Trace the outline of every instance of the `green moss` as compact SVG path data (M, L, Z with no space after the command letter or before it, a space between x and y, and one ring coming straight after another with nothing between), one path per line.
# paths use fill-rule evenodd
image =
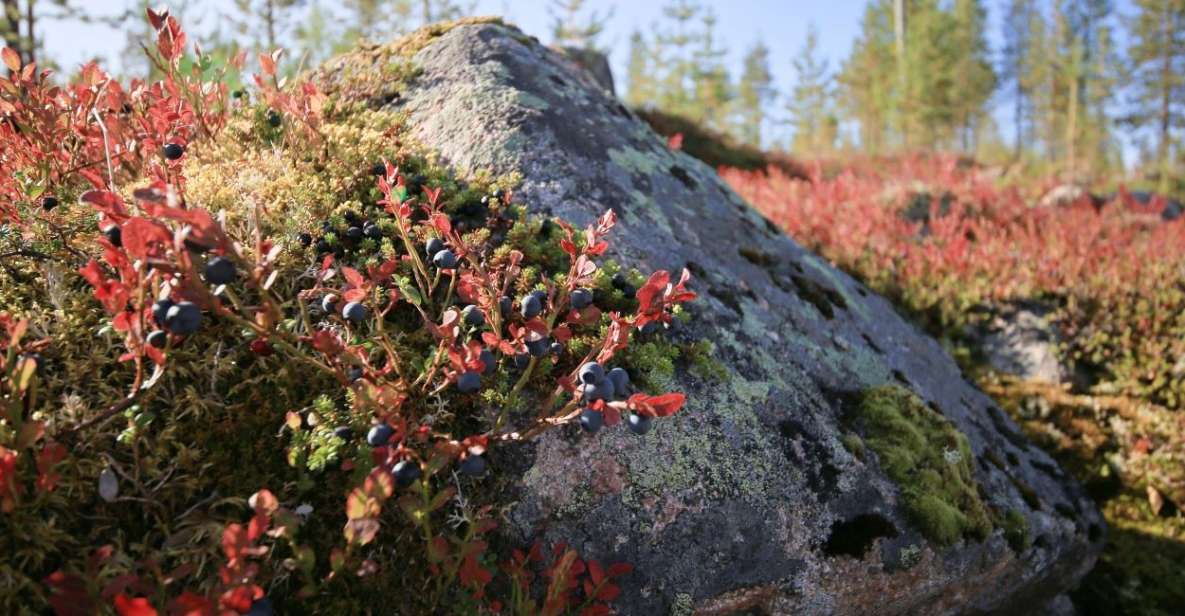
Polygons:
M1029 547L1030 542L1028 521L1019 511L1013 510L1009 510L1005 515L1003 519L1002 526L1004 530L1004 536L1011 548L1018 553L1022 552Z
M971 450L967 438L947 420L911 392L897 385L886 385L866 391L857 406L855 420L864 429L864 443L873 451L886 474L899 486L903 507L925 537L940 545L950 545L965 537L986 538L993 526L987 510L978 493L979 486L973 475Z

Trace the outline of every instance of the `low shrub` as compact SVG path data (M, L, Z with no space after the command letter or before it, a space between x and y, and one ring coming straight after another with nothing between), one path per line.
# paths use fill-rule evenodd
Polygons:
M599 267L617 218L610 212L582 231L558 219L532 219L512 197L513 177L457 179L408 137L399 114L377 109L361 75L324 73L286 84L276 76L277 53L261 55L255 89L231 95L214 60L188 47L185 34L173 16L148 11L157 40L150 56L162 79L122 86L91 63L66 87L4 50L10 77L0 81L0 543L0 608L7 613L273 613L384 611L395 595L406 613L605 614L630 566L583 559L567 546L493 547L501 504L494 497L511 479L500 474L519 444L556 427L580 423L589 433L623 422L635 431L682 408L683 394L652 390L623 352L636 340L661 341L665 324L694 296L682 278ZM415 70L395 46L358 51L382 67L383 88L414 78ZM223 66L242 68L242 55Z

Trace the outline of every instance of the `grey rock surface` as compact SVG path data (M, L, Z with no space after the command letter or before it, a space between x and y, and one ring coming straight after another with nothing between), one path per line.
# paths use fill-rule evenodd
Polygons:
M575 64L586 71L593 77L594 81L612 95L616 95L614 78L607 55L597 50L581 47L566 46L561 48L562 53Z
M454 27L414 54L422 73L392 107L406 113L415 135L458 169L520 174L516 197L537 213L561 216L580 227L611 207L620 215L610 256L643 270L690 268L697 299L690 324L669 333L676 339L710 339L729 378L705 381L680 368L670 386L689 395L688 407L641 438L621 429L606 429L594 437L556 429L535 443L491 461L506 468L522 464L505 533L514 542L564 541L602 562L630 561L637 570L622 580L623 596L614 604L621 614L869 614L1021 613L1045 605L1074 584L1093 565L1105 533L1100 515L1073 480L1022 435L1003 411L967 381L941 346L901 318L888 302L797 244L739 199L707 166L666 146L645 124L561 56L505 25L482 24ZM1022 512L1034 541L1016 554L998 529L985 541L965 540L945 549L928 544L901 511L897 486L883 474L874 456L857 459L840 441L851 394L893 381L905 385L939 410L970 438L984 499L996 510Z
M1049 319L1048 311L1035 307L1009 307L994 317L988 325L981 341L981 345L990 365L997 371L1019 377L1025 380L1056 384L1069 378L1071 371L1061 365L1057 352L1059 334Z

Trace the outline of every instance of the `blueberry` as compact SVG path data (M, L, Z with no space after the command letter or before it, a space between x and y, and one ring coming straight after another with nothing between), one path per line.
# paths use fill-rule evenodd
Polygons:
M152 310L153 317L158 326L164 326L169 309L175 305L174 302L167 298L158 301L154 303Z
M534 357L543 357L547 355L549 351L549 341L545 338L541 338L536 340L529 340L525 343L529 354Z
M502 199L504 193L502 189L496 189L490 194L496 199Z
M166 328L173 333L180 335L188 335L197 331L201 323L201 312L197 305L190 302L181 302L169 308L166 314L164 322Z
M116 247L122 247L122 235L121 228L117 225L112 225L103 231L103 232L109 242Z
M346 234L347 239L351 241L360 241L364 237L364 233L362 228L356 226L352 226L347 229Z
M607 379L594 384L585 384L582 390L584 401L590 403L599 400L608 400L612 398L613 394L612 384Z
M316 250L318 255L322 255L330 253L333 249L329 242L323 239L319 239L316 244Z
M351 210L347 210L343 213L343 217L349 226L361 226L361 219L355 211Z
M367 443L373 447L385 446L395 431L387 423L382 423L374 426L370 429L367 435Z
M413 483L421 477L421 470L419 464L409 460L404 460L395 464L393 468L393 475L399 487L407 487Z
M626 299L635 298L637 291L633 285L627 284L621 288L621 292Z
M515 367L519 369L526 369L529 365L532 356L528 353L521 353L515 355L514 362Z
M500 314L504 317L509 316L513 310L513 299L507 296L503 296L499 298L498 305Z
M298 234L297 238L302 247L308 248L311 245L313 240L312 235L306 232L302 232Z
M205 268L205 277L208 283L215 285L229 284L235 281L237 274L236 268L233 262L223 257L215 257L210 259Z
M535 290L530 293L530 295L535 297L539 300L541 304L546 304L548 297L547 291L543 290Z
M648 335L654 333L658 328L658 323L659 322L655 321L648 322L640 328L640 333L644 335Z
M371 175L378 176L386 176L386 165L382 162L376 162L372 167L370 171Z
M321 307L322 311L328 314L336 313L336 305L339 298L334 294L327 294L322 298Z
M579 310L587 307L593 303L593 294L591 290L584 288L578 288L573 291L570 297L572 308Z
M460 465L460 471L464 474L476 477L484 474L487 467L487 463L481 455L475 455L471 454L462 461Z
M488 375L493 373L496 369L496 359L493 353L487 349L483 349L481 352L479 357L484 366L483 374Z
M551 232L554 227L554 223L549 219L544 219L540 226L539 235L545 239L550 238Z
M479 390L481 386L481 380L479 372L468 371L460 375L456 384L459 391L466 394L475 392Z
M282 117L278 111L274 110L269 110L267 116L267 120L268 124L272 127L279 127L282 122Z
M579 420L581 427L586 431L590 433L595 433L599 431L603 425L603 413L592 409L586 408L581 413Z
M232 92L232 97L235 99L239 99L243 98L244 94L245 94L243 90L239 90L237 89Z
M457 264L457 260L455 254L450 250L445 249L436 253L433 258L433 264L438 268L444 270L450 270L456 268Z
M250 610L245 616L272 616L274 612L271 600L267 597L262 597L252 602Z
M526 319L531 319L539 315L542 311L542 304L538 297L532 294L523 297L520 301L522 317Z
M445 244L441 239L433 237L428 240L425 245L425 252L430 257L435 257L436 254L445 249Z
M41 206L43 210L47 212L52 210L59 205L59 201L56 197L51 195L47 195L41 199Z
M618 394L618 392L612 380L606 378L595 385L598 387L605 400L610 400L615 399Z
M333 435L341 439L346 442L352 441L354 437L353 429L349 426L338 426L333 431Z
M631 413L626 421L629 429L636 434L643 435L650 431L652 424L652 417Z
M382 231L377 225L369 224L363 227L363 234L370 239L379 240L382 238Z
M354 383L362 379L364 375L363 369L359 367L351 367L347 372L347 378L350 383Z
M613 384L618 395L623 395L625 392L630 382L630 378L628 372L622 368L617 367L612 369L608 372L607 377Z
M159 349L164 348L167 344L167 334L163 331L157 330L148 334L145 341L150 345Z
M162 151L163 154L166 159L173 161L180 159L184 155L185 149L181 144L175 143L168 143L163 146Z
M612 286L617 289L623 289L629 284L627 278L624 273L620 272L614 274L611 280Z
M550 345L550 353L554 355L558 356L562 354L564 348L562 344L558 342L552 342Z
M466 324L475 327L482 327L485 323L485 316L481 309L475 305L468 305L462 311L462 315Z
M188 238L183 241L184 246L193 253L202 254L209 252L212 247Z
M358 302L349 302L342 308L342 317L354 323L360 323L364 321L368 318L368 311L365 306Z
M581 366L578 375L581 382L587 384L594 384L602 381L605 377L603 366L596 361L588 362Z

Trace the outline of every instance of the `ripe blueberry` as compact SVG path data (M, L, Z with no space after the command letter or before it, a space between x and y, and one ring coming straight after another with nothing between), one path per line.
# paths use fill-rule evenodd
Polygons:
M103 232L108 241L114 246L118 247L122 247L122 235L121 228L117 225L112 225L103 231Z
M351 241L359 241L363 238L364 234L362 228L356 226L352 226L347 229L346 234L347 239Z
M460 471L464 474L475 477L483 475L485 473L487 466L486 462L482 456L470 454L460 463Z
M302 247L308 248L311 245L313 240L312 235L306 232L302 232L298 234L297 238Z
M534 357L542 357L547 355L549 350L549 341L545 338L541 338L536 340L529 340L525 343L529 354Z
M515 367L519 369L525 369L530 365L531 355L528 353L521 353L515 355L514 362Z
M484 364L483 374L488 375L493 373L496 369L496 359L493 353L488 349L483 349L480 354L479 359Z
M367 237L371 239L378 240L382 238L382 230L376 225L372 224L368 224L363 227L363 234Z
M321 304L321 308L327 315L336 312L336 305L339 298L334 294L328 294L323 297Z
M164 348L167 344L167 334L163 331L157 330L148 334L145 341L152 346L159 349Z
M343 212L343 217L349 226L361 226L361 219L358 214L354 211L349 209Z
M631 413L628 418L627 423L629 429L636 434L643 435L647 433L652 427L652 417Z
M246 616L273 616L274 611L270 598L266 597L262 597L252 602L249 612L247 612Z
M530 293L530 295L535 297L539 300L541 304L546 304L548 297L547 291L543 290L535 290Z
M316 244L316 250L318 255L329 254L333 249L329 242L323 239L319 239Z
M278 111L274 110L269 110L267 115L267 119L268 123L271 127L279 127L282 122L282 117Z
M395 464L393 468L393 475L399 487L407 487L413 483L421 477L421 470L419 464L409 460L404 460Z
M166 159L174 161L180 159L184 154L184 148L181 144L175 143L168 143L163 146L162 151L163 154Z
M579 310L591 305L593 301L593 294L591 290L584 288L578 288L573 291L570 297L572 308Z
M507 296L503 296L499 298L498 306L500 314L504 317L509 316L513 309L513 299Z
M587 384L594 384L602 381L605 377L603 366L596 361L588 362L581 366L578 375L581 382Z
M223 257L215 257L207 263L205 270L205 277L208 283L215 285L230 284L237 278L237 273L236 268L233 262Z
M190 302L181 302L169 308L166 314L164 323L167 330L179 335L188 335L197 331L201 323L201 312L197 305Z
M586 431L590 433L595 433L599 431L603 424L603 413L586 407L581 413L579 420L581 427Z
M342 317L354 323L360 323L364 321L368 318L368 311L365 306L358 302L349 302L342 308Z
M462 315L466 324L475 327L482 327L485 323L485 316L481 309L475 305L468 305L462 311Z
M520 300L522 317L526 319L531 319L539 315L542 311L542 304L538 297L534 294L525 296Z
M611 280L612 286L617 289L623 289L629 284L627 278L624 273L620 272L614 274Z
M434 265L440 269L445 270L450 270L456 268L457 264L457 260L455 254L450 250L445 249L438 252L434 255L433 260Z
M358 367L353 367L348 370L347 374L347 378L350 383L356 382L362 379L364 372L362 368Z
M430 257L434 257L436 254L445 249L445 245L441 239L433 237L428 240L425 245L425 252Z
M49 211L55 208L59 205L59 201L56 197L51 195L47 195L41 199L41 206L44 211Z
M174 302L167 298L158 301L154 303L152 311L153 317L158 326L164 326L169 309L174 306Z
M623 368L617 367L612 369L608 372L607 377L613 384L617 395L622 396L625 392L630 381L629 374Z
M606 379L594 384L585 384L582 389L584 401L590 403L599 400L610 400L613 396L613 391L612 384Z
M353 440L354 434L352 428L349 426L338 426L333 431L333 435L347 442Z
M386 176L386 165L382 162L377 162L372 166L371 170L371 174L377 176Z
M655 321L648 322L640 328L640 333L644 335L648 335L654 333L658 328L658 323L659 322Z
M473 393L479 390L481 386L481 380L479 372L468 371L460 375L457 381L457 388L462 393Z
M550 353L554 355L558 356L562 354L564 348L562 344L558 342L552 342L550 345Z
M374 447L385 446L395 431L386 423L382 423L374 426L370 429L367 435L367 441L370 446Z

